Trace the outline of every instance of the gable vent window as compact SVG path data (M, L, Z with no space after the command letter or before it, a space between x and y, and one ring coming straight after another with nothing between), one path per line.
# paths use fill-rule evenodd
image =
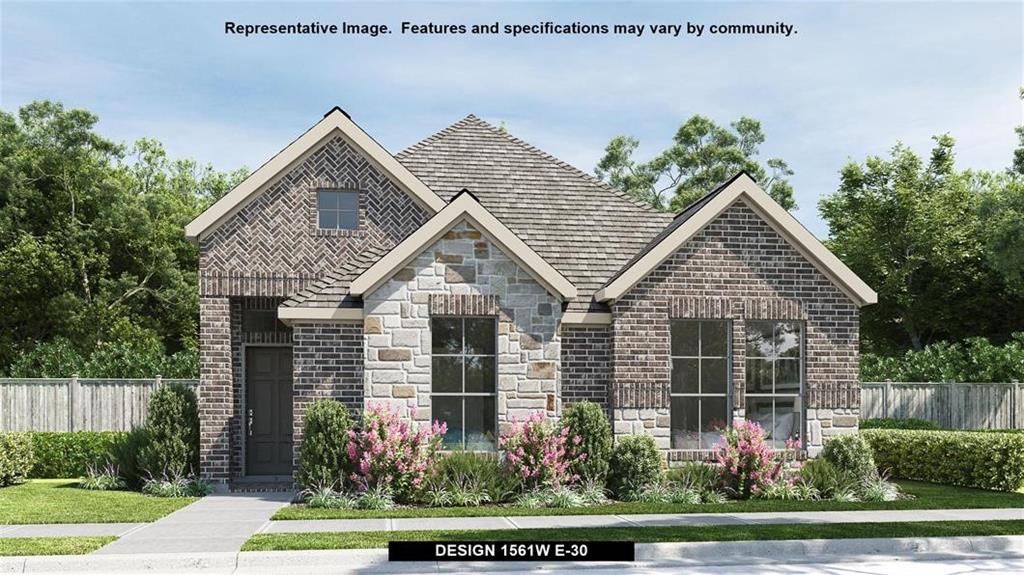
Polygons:
M319 229L330 230L356 230L359 226L359 192L354 190L318 190L317 195L318 223Z

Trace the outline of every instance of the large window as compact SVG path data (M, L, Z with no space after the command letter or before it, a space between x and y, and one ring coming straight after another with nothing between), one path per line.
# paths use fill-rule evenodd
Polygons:
M444 438L445 447L472 450L496 450L496 353L497 323L494 317L441 317L431 319L432 345L432 420L447 422L448 430Z
M671 446L676 449L711 449L720 438L731 417L729 398L730 384L730 322L723 320L675 320L671 326L671 349L672 363L671 386Z
M318 190L317 195L318 228L328 230L346 230L357 229L359 225L359 192L352 190Z
M803 378L803 325L799 322L775 321L746 321L746 419L760 423L775 446L782 447L788 439L800 439L801 421L800 397Z

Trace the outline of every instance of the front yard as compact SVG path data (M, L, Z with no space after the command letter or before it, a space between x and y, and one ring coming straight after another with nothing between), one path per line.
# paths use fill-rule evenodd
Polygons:
M103 537L47 537L25 538L0 538L0 556L56 555L74 555L90 553L115 540L113 536Z
M283 508L274 515L275 520L442 517L520 516L531 515L574 515L761 512L774 511L828 511L873 510L1005 508L1024 508L1024 494L991 491L912 481L897 481L902 490L914 498L883 502L803 501L753 499L691 505L660 503L619 502L587 507L557 508L531 508L508 505L492 505L468 507L401 507L390 510L329 509L294 505Z
M495 530L443 530L309 533L289 534L261 534L253 536L243 546L242 551L307 550L377 548L386 547L389 541L631 541L639 543L774 540L984 536L1024 534L1024 520L1006 521L950 521L895 523L851 523L651 527Z
M121 523L152 522L197 500L193 498L152 497L129 491L94 491L77 488L78 479L53 479L49 480L30 480L23 484L0 489L0 525L68 523Z

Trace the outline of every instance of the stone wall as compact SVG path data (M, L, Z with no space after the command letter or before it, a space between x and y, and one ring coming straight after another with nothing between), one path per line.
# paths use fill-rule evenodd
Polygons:
M823 437L856 430L856 418L859 408L858 359L858 307L744 203L739 200L613 305L613 399L616 434L653 433L662 449L670 448L669 389L671 366L669 358L669 321L678 318L728 318L732 323L734 419L744 417L745 357L745 319L801 320L805 322L804 425L805 446L812 455L819 451Z
M514 417L523 418L533 411L544 411L553 417L559 410L560 339L557 330L561 314L560 302L509 257L466 223L461 223L389 280L364 298L366 343L365 356L365 378L368 400L393 404L422 422L430 419L431 345L430 317L440 315L492 315L498 318L497 418L500 426Z

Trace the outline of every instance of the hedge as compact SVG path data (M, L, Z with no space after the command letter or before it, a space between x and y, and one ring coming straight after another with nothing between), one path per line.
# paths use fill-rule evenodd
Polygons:
M32 443L28 434L23 432L0 432L0 487L21 483L26 477L32 465L33 455Z
M860 421L859 426L860 429L905 429L928 430L940 430L939 426L935 421L913 418L901 419L895 418L868 418Z
M872 447L878 468L896 478L926 481L936 483L1015 492L1024 485L1024 436L1016 434L980 433L965 431L940 431L873 429L860 432Z
M80 431L76 432L31 432L35 460L30 473L31 478L75 478L85 476L88 465L102 465L110 456L112 446L123 439L125 432L103 432Z

